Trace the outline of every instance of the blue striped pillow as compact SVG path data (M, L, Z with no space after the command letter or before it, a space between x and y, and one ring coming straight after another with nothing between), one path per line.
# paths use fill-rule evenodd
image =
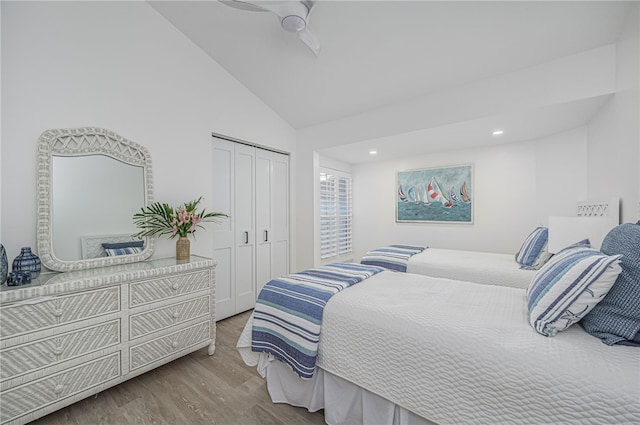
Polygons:
M107 253L107 256L114 256L125 255L136 254L142 252L143 248L139 247L132 246L128 247L116 248L108 249L110 248L105 248L105 252Z
M547 252L548 236L548 228L541 226L535 229L525 240L521 248L515 256L516 262L520 264L520 269L537 270L552 256Z
M607 293L613 285L621 270L619 259L621 255L607 256L599 251L583 245L573 245L560 251L545 264L536 274L527 291L527 299L530 325L539 333L546 336L553 336L558 332L566 329L586 315Z
M144 244L144 240L131 240L129 241L120 242L106 243L102 243L102 247L105 249L114 249L134 247L143 248Z

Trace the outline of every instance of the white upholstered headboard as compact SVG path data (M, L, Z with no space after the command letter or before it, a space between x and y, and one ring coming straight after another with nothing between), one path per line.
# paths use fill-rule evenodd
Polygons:
M603 201L583 201L577 203L576 217L571 217L549 216L549 241L548 248L549 252L554 253L567 246L585 239L589 239L593 247L599 249L604 238L610 230L620 224L619 210L620 206L620 198L616 197Z

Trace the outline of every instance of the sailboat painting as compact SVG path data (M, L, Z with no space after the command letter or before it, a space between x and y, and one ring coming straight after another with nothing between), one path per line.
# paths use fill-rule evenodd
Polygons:
M396 222L403 222L469 223L473 224L473 165L461 165L455 166L402 171L397 173L396 188L397 192L396 201Z

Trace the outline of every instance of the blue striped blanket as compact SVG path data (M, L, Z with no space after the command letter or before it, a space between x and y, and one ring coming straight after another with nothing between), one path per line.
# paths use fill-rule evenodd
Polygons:
M409 259L414 255L423 251L428 247L424 246L400 245L388 245L390 246L375 249L366 253L361 260L361 264L380 266L388 269L402 272L406 272Z
M384 270L384 268L353 263L336 263L308 270L272 280L265 285L259 295L253 314L252 341L252 351L269 353L290 366L297 375L304 379L310 379L314 372L324 308L330 297L344 289Z

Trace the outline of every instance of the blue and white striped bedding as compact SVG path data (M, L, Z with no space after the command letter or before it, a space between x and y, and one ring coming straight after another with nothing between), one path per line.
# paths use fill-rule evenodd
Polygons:
M361 260L361 264L372 265L383 267L387 269L403 272L406 272L409 259L414 255L424 251L427 247L423 246L403 245L388 245L390 246L375 249L366 253Z
M253 313L252 344L252 351L269 353L290 366L297 375L304 379L311 379L315 368L323 312L326 303L334 294L384 270L384 268L352 263L335 263L329 265L307 270L272 280L265 285L260 293Z

